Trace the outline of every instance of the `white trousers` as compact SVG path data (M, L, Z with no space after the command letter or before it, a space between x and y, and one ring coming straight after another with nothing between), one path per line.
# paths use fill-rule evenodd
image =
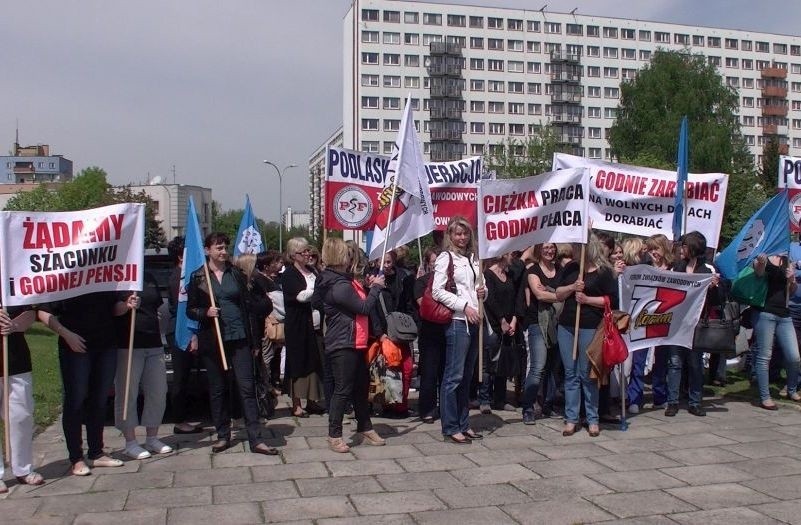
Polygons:
M166 406L167 385L164 352L162 347L154 348L134 348L132 354L130 385L127 419L123 421L123 407L125 395L125 385L128 354L128 348L118 349L116 374L115 379L115 426L122 431L134 428L140 424L146 427L157 427L161 424ZM140 387L144 397L144 406L141 421L139 421L137 411L137 400Z
M10 443L11 447L11 463L13 475L20 477L26 476L32 472L33 456L33 435L34 421L33 417L34 406L32 372L27 372L22 374L12 375L9 382ZM0 437L0 480L5 474L2 457L4 437ZM5 377L0 377L0 406L1 406L4 389ZM4 410L0 409L0 417L4 417Z

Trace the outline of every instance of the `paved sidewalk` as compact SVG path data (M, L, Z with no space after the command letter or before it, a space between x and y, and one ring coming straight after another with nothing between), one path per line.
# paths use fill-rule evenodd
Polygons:
M662 411L645 411L631 418L628 432L607 425L599 438L590 438L585 431L568 438L561 436L561 420L541 420L534 426L522 425L519 413L505 412L472 416L474 428L485 432L485 440L466 445L444 443L437 426L410 420L394 421L376 418L373 424L389 440L386 447L355 446L349 454L335 454L326 448L327 419L317 416L299 420L288 417L271 420L265 428L271 445L281 447L282 456L268 457L247 453L245 441L218 456L210 454L211 435L171 436L171 425L162 426L164 441L177 447L176 453L143 461L129 461L119 469L96 469L89 477L70 477L59 423L37 437L35 447L38 468L49 480L43 487L26 487L10 482L11 493L0 500L0 523L144 524L289 522L327 524L428 523L445 524L566 523L663 523L746 524L801 523L801 413L789 406L771 413L742 402L712 400L705 419L692 416L682 409L676 418L665 418ZM118 452L124 443L116 430L109 426L106 445Z

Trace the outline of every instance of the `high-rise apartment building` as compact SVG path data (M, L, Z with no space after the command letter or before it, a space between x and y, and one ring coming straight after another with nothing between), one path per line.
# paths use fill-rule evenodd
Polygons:
M541 125L553 125L559 142L574 153L596 159L610 159L607 135L616 116L621 82L633 79L657 49L684 50L703 55L739 94L742 131L756 161L767 138L775 135L786 149L801 151L801 37L565 13L389 0L355 0L343 21L344 81L342 142L346 148L389 154L400 123L405 97L410 93L425 154L433 160L446 160L464 155L485 154L509 137L523 140Z

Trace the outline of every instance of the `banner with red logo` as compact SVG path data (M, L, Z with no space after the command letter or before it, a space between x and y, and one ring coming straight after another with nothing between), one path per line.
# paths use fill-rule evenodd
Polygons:
M695 327L699 320L706 297L707 289L712 280L712 274L690 274L662 270L646 265L634 265L626 268L621 277L621 287L620 308L631 315L631 323L628 331L624 336L629 352L654 346L673 345L692 348Z
M327 153L325 188L325 228L336 230L373 230L376 212L380 208L390 157L329 146ZM436 230L445 230L451 217L455 215L462 215L473 224L477 224L477 191L482 172L480 155L455 161L425 163L425 169L430 189Z
M780 155L777 189L787 189L788 193L790 224L790 230L793 234L801 232L801 157L795 157Z

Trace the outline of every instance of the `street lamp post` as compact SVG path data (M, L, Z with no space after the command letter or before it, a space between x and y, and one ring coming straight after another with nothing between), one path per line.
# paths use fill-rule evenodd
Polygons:
M283 252L282 236L283 230L283 217L282 194L282 176L285 171L290 168L297 167L296 163L285 166L283 170L280 170L277 165L267 160L263 160L264 164L270 165L275 169L279 179L279 252Z

